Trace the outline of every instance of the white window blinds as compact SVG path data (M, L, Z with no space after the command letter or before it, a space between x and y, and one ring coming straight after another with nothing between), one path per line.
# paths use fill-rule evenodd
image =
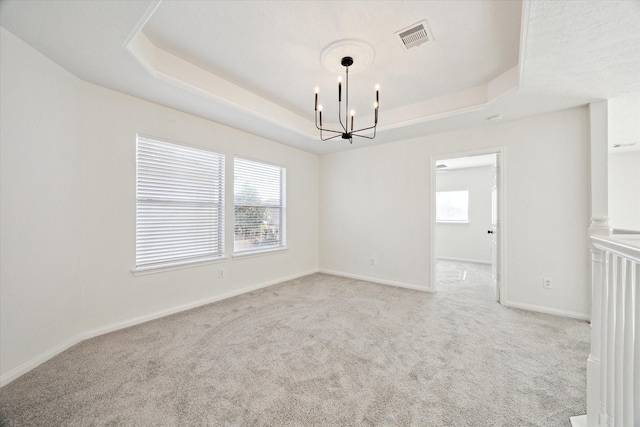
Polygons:
M222 256L224 251L224 155L208 151L141 137L137 137L136 222L136 269L141 269L170 266L209 260Z
M236 157L234 163L234 253L270 250L284 248L286 244L286 168Z

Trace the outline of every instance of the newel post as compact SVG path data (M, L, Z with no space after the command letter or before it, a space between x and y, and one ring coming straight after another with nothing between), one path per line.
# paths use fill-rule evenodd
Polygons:
M607 273L609 260L604 251L594 246L590 238L589 247L591 254L591 350L587 362L587 426L592 427L598 427L606 424L606 419L601 419L602 414L606 414L606 405L607 399L605 386L607 369L607 318L608 304ZM608 214L608 101L603 101L589 104L590 166L591 223L588 231L589 237L600 236L609 236L611 231Z

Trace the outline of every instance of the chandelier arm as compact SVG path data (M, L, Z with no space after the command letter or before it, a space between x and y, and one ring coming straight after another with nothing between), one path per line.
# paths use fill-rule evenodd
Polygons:
M342 134L342 132L329 129L323 128L318 126L317 113L315 116L315 124L316 128L322 132L322 131L326 131L335 133Z
M326 141L336 138L340 136L340 135L341 134L337 135L327 138L322 138L322 135L321 138L322 141Z
M323 129L322 127L318 127L318 128L320 131L320 137L321 141L327 141L338 137L341 136L341 132L336 131L329 129ZM326 131L335 133L338 134L331 137L325 138L323 136L323 131Z
M337 131L330 129L322 128L318 127L318 128L322 133L322 131L336 133L340 135L344 132Z
M376 128L374 125L373 130L374 128L374 132L372 136L359 135L354 133L352 133L352 136L355 136L368 139L374 139L376 135Z
M362 128L357 130L352 130L352 134L353 133L359 132L367 130L374 129L378 126L376 125L371 126L366 128Z
M353 137L357 137L369 139L373 139L376 137L374 136L368 136L362 135L352 134Z

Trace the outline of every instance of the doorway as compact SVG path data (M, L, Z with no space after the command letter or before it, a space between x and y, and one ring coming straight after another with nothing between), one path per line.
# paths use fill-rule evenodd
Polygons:
M436 292L438 276L437 272L440 267L440 286L444 289L452 282L465 280L465 275L469 270L483 285L484 297L500 302L504 300L505 292L504 273L504 243L505 239L504 206L504 170L505 158L504 147L487 150L452 154L432 157L431 162L431 289ZM459 274L455 281L447 281L448 275Z

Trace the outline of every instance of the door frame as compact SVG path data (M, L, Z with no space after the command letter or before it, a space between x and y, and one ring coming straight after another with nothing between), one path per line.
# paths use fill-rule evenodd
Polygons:
M506 265L506 238L507 232L506 209L506 147L501 146L477 150L434 155L431 156L430 187L430 239L431 267L430 271L431 279L430 288L431 292L436 292L436 178L437 174L436 163L443 160L481 155L494 154L498 154L496 166L499 170L497 183L498 205L498 237L497 241L498 253L498 269L497 269L499 288L499 303L503 304L506 299L507 294Z

